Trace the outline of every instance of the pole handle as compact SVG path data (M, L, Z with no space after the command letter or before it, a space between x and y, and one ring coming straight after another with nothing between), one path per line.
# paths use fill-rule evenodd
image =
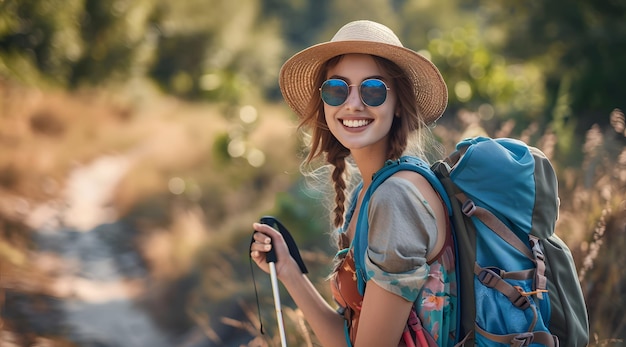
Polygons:
M266 253L266 262L269 263L275 263L278 261L276 253L274 247L272 247L271 250ZM263 224L269 225L273 227L275 227L276 223L274 218L272 217L265 216L260 219L260 223Z
M278 260L277 257L274 247L272 247L271 250L266 253L266 262L269 263L277 263Z
M260 218L260 223L272 226L274 228L281 233L288 247L291 257L295 260L299 267L302 273L306 274L308 271L300 254L297 246L292 236L285 226L276 218L272 216L264 216ZM268 263L272 262L276 263L278 260L273 246L272 248L266 255L266 260Z

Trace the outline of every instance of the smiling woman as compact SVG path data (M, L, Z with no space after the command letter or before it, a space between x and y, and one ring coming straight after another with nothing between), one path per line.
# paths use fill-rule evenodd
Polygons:
M396 160L413 148L418 150L412 155L420 155L424 149L423 142L410 143L411 139L426 139L429 125L441 116L447 104L447 88L437 68L423 56L405 47L390 29L378 23L364 20L349 23L340 29L331 41L312 46L294 55L282 67L279 79L283 97L300 118L300 128L311 131L310 150L303 167L307 167L317 158L323 159L330 168L335 193L332 220L339 252L334 260L335 268L330 277L331 290L338 309L329 306L305 275L301 273L278 232L270 226L255 223L251 255L258 266L267 272L266 253L273 249L281 261L277 262L275 273L285 286L324 346L398 346L427 345L452 346L455 342L455 320L454 287L450 274L453 262L441 262L435 255L441 254L442 242L450 235L442 202L425 178L414 172L399 172L378 186L373 194L369 189L374 175L382 169L388 160ZM439 305L425 304L416 298L423 290L434 291L440 300ZM366 285L358 281L354 265L365 260ZM364 254L357 254L352 241L363 238L370 242ZM414 330L412 324L421 319L426 332ZM435 278L437 283L426 283L428 278Z

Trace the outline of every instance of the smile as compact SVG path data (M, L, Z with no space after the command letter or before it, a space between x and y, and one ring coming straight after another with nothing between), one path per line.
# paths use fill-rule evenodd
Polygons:
M365 126L371 123L373 121L364 119L360 119L358 120L342 120L342 124L346 127L351 128L356 128Z

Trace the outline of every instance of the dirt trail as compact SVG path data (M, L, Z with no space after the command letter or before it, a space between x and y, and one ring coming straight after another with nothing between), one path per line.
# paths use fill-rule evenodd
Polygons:
M148 313L141 308L137 301L144 290L146 274L144 266L132 244L132 239L135 232L131 227L115 220L117 215L110 205L114 190L132 165L130 160L123 156L107 156L97 159L88 165L76 168L69 176L62 202L45 204L34 209L28 220L35 233L34 237L37 247L34 263L40 264L44 271L54 275L49 285L59 299L57 309L68 338L80 346L171 347L170 339L155 326Z

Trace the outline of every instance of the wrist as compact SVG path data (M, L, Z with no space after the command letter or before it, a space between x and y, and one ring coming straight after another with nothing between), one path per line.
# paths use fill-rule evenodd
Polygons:
M281 270L279 278L283 283L286 287L296 281L303 276L303 274L298 265L291 257L289 260L289 264L286 264Z

